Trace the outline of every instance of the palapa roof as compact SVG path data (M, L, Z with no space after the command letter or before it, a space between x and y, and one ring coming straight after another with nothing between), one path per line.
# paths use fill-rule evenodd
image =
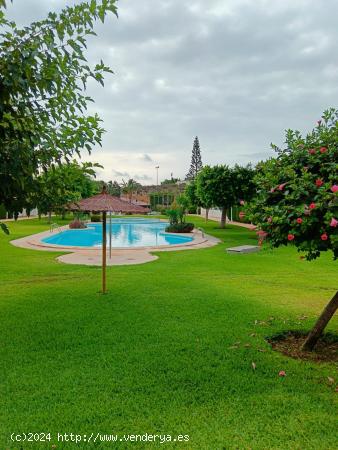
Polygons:
M104 187L101 193L93 196L89 198L80 200L72 203L67 206L68 209L74 211L86 211L109 212L115 212L139 214L143 214L148 211L148 209L128 202L119 198L120 197L115 197L107 193L105 187Z

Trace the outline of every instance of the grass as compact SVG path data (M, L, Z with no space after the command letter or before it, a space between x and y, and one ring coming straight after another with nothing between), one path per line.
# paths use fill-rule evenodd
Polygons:
M207 224L196 218L195 223L225 242L215 247L201 250L160 253L157 261L143 265L108 268L108 295L99 295L100 268L59 264L55 259L56 253L20 249L9 244L9 240L49 229L45 221L29 220L10 224L11 236L0 235L0 387L0 448L22 448L10 440L11 433L51 432L51 441L44 444L25 443L23 448L49 448L56 443L58 449L123 448L251 449L334 450L337 444L336 393L326 377L337 378L334 363L317 364L290 359L270 349L264 338L288 329L308 330L337 287L337 267L328 254L311 263L299 259L299 255L290 247L274 251L265 249L259 253L240 256L225 254L226 246L255 243L254 233L243 228L229 227L223 232L214 221ZM189 435L189 442L153 443L57 443L57 432L80 434L142 434ZM337 331L338 322L336 316L329 325L329 332ZM286 370L286 378L278 377L279 370ZM305 313L307 320L298 319Z

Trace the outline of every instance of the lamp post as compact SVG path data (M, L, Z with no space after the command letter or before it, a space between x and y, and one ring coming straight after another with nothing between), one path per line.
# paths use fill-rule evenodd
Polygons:
M159 184L158 174L159 166L155 166L155 168L157 172L157 187Z

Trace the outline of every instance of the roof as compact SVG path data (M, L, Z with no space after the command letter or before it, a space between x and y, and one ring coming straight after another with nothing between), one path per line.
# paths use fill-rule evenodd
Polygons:
M132 204L117 197L108 194L104 187L102 193L93 196L89 198L80 200L67 205L67 209L74 211L86 211L109 212L117 212L126 213L143 214L149 210L144 207Z
M146 207L150 205L149 203L135 199L130 200L124 197L120 197L121 200L126 201L130 204L139 206Z

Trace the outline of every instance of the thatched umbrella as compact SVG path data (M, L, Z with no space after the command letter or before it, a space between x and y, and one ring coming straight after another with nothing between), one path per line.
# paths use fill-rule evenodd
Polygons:
M93 196L89 198L80 200L77 202L72 203L67 206L67 209L74 211L91 212L93 211L98 212L102 212L102 292L106 293L106 256L107 234L106 226L107 212L120 213L143 214L149 211L147 208L132 204L117 197L115 197L107 193L106 186L104 186L101 193Z

